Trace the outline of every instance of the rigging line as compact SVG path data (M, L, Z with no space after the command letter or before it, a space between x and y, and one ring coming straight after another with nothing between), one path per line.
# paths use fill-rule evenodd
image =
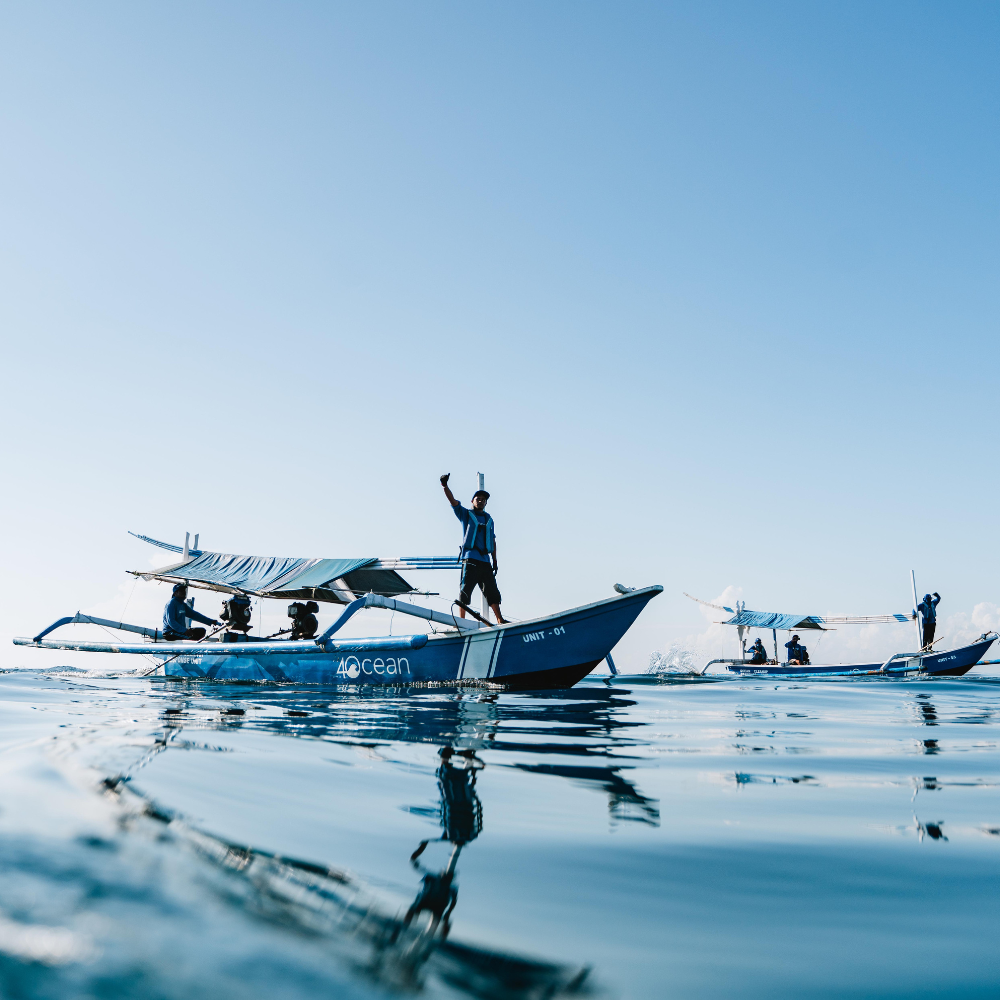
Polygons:
M135 588L138 582L139 578L135 576L132 588L127 599L119 620L121 622L125 622L125 614L134 593Z
M164 667L178 657L187 654L187 650L183 650L178 652L159 663L154 662L154 666L145 673L139 676L149 676L154 669L158 669L161 665ZM227 627L228 623L223 622L213 631L206 636L206 639L210 638ZM148 654L139 654L143 656Z
M107 633L111 638L117 642L121 641L119 637L112 632L108 627L99 624L99 627ZM137 655L145 657L156 665L156 661L150 657L150 654L141 653Z

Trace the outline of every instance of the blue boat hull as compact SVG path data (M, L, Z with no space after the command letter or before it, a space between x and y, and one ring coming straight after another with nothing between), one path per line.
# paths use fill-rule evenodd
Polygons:
M893 662L883 671L883 663L791 666L770 664L754 665L736 662L726 665L729 671L740 676L767 677L803 677L854 676L867 675L900 676L917 673L940 676L960 676L965 674L979 661L995 640L995 636L957 649L929 654L918 654Z
M651 598L662 591L662 587L651 587L544 618L465 633L450 632L430 636L422 647L402 650L253 655L253 643L236 643L233 655L204 655L194 651L170 657L154 672L153 676L248 681L380 685L486 685L514 689L566 688L576 683L608 656Z

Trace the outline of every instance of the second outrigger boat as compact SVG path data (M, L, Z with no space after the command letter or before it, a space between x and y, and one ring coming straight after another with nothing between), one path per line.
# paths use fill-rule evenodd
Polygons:
M915 652L895 653L884 661L848 664L822 664L781 662L778 655L777 631L825 631L832 627L850 624L905 623L917 621L917 613L867 616L836 616L802 615L749 611L740 603L735 608L719 605L708 605L733 615L730 619L718 624L736 626L743 651L742 659L717 659L709 661L702 670L703 675L712 665L722 665L730 672L739 676L778 677L897 676L917 675L961 676L969 672L982 658L999 636L996 632L983 633L974 643L938 653L930 645ZM744 634L756 629L772 631L775 658L762 663L748 659Z
M142 540L181 555L180 562L149 572L132 571L135 576L233 595L230 622L244 613L242 631L233 630L199 641L164 641L160 630L80 614L58 620L32 638L14 638L16 646L152 656L151 676L229 680L380 685L481 685L515 689L565 688L574 685L605 659L614 673L611 652L650 599L663 591L661 585L632 589L615 584L616 596L552 615L496 626L468 609L469 618L425 608L397 597L417 592L397 571L459 569L458 558L332 559L241 556L198 549L197 544L177 546L139 535ZM322 634L301 641L248 636L251 598L322 602L344 606L342 613ZM344 639L337 634L356 614L368 608L385 609L441 626L441 631ZM80 641L44 638L60 627L75 623L95 624L142 636L141 642Z

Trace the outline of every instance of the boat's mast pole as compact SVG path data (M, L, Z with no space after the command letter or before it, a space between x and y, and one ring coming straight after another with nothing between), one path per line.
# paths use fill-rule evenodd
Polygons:
M917 631L917 650L923 647L920 617L918 610L917 590L915 584L915 572L911 568L911 583L913 602L914 618Z
M489 614L490 610L485 592L481 590L482 602L482 617L488 621L489 621ZM484 474L480 472L478 475L478 490L485 490L485 478Z
M775 661L776 665L779 662L778 657L778 651L776 629L772 629L774 647Z

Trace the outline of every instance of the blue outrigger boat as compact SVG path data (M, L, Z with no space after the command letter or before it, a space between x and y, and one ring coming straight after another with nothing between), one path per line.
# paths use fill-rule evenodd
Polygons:
M844 664L822 664L781 662L778 655L777 631L826 630L831 627L848 624L894 623L917 622L919 642L919 625L916 609L912 613L866 616L835 616L801 615L749 611L741 603L734 608L718 605L708 605L730 613L733 617L719 624L736 626L743 651L742 659L717 659L709 661L702 670L702 675L714 664L722 665L730 672L739 676L801 678L869 676L905 676L910 675L963 676L977 664L999 636L994 632L983 633L974 643L947 651L935 652L932 647L924 647L915 652L895 653L883 662ZM774 644L774 658L765 662L748 660L744 633L754 629L771 630Z
M616 584L617 596L563 612L516 623L493 625L470 610L470 619L426 608L398 599L398 595L419 593L399 575L398 570L459 569L458 558L320 559L242 556L197 549L185 542L184 548L137 535L142 540L182 555L179 562L150 572L129 571L142 579L178 583L250 599L308 600L344 605L341 615L321 635L305 640L260 639L235 630L199 641L165 641L159 630L83 615L61 618L32 638L14 638L15 646L152 656L157 662L148 676L267 682L297 682L330 684L486 686L516 689L566 688L575 684L606 659L614 673L611 652L650 599L663 591L661 585L632 590ZM337 634L357 613L369 607L388 610L428 621L433 632L343 639ZM44 638L57 629L72 623L94 624L143 636L140 642L79 641Z

